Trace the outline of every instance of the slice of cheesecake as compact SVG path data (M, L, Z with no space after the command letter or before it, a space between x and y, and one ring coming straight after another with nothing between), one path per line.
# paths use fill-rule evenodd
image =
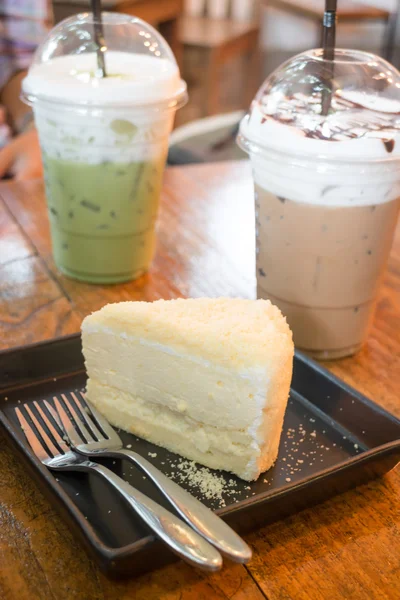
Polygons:
M294 347L290 330L280 311L267 300L213 299L195 299L148 302L125 302L107 305L84 320L82 326L83 351L88 376L87 397L112 424L147 440L209 467L229 471L246 480L254 480L276 460L291 378Z

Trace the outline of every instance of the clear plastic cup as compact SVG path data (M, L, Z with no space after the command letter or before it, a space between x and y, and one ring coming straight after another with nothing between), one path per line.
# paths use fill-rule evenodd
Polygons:
M296 346L319 359L334 359L355 353L366 339L383 273L388 259L400 205L400 73L380 57L357 51L337 50L331 80L332 64L324 61L320 50L313 50L294 57L271 75L261 87L248 114L242 121L238 141L240 146L249 153L253 169L256 207L256 260L258 296L271 299L285 314L292 329ZM327 97L330 108L326 115L322 114L322 106Z
M65 20L52 30L49 36L36 53L34 62L23 84L23 98L32 105L41 145L54 257L58 268L68 276L92 283L114 283L135 279L148 270L155 250L155 227L163 173L175 111L186 101L186 85L181 79L172 51L157 31L140 19L115 13L103 13L104 53L107 78L98 77L93 17L87 12Z

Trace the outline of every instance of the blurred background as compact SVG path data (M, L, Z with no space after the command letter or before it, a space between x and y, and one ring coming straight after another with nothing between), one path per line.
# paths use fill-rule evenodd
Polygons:
M213 120L211 128L220 127L227 131L246 107L264 78L282 62L292 55L320 44L320 39L324 0L102 0L103 10L122 12L138 16L158 27L173 49L189 87L190 101L177 115L176 128L202 119L202 132L208 128L204 117L218 115L218 121ZM90 0L0 0L0 86L7 79L11 56L17 68L27 68L31 59L32 51L44 36L47 28L72 14L88 10ZM398 20L398 0L338 0L337 46L361 49L382 55L398 67L400 63ZM223 145L224 135L217 134Z

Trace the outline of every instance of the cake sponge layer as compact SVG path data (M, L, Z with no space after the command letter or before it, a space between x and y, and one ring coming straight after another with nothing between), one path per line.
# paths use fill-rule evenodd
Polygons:
M88 399L115 425L209 467L228 470L247 480L254 479L276 460L292 372L293 344L290 331L281 313L266 300L218 299L159 301L153 303L133 302L108 305L84 320L82 327L83 352L89 378L87 388Z
M84 349L87 370L92 380L138 397L146 398L150 402L190 417L199 422L211 425L218 423L223 424L224 428L235 430L239 424L242 429L249 429L259 419L269 384L265 376L265 368L257 367L243 369L239 371L220 366L190 355L177 352L169 346L158 344L125 333L116 335L100 332L84 332ZM277 404L277 398L271 397L270 408Z
M269 415L266 442L263 446L257 444L249 433L243 430L229 430L200 423L168 409L154 404L149 401L98 383L89 379L87 389L87 397L106 418L113 425L176 453L214 469L222 469L233 473L245 480L250 481L257 478L259 474L273 465L277 456L284 409Z

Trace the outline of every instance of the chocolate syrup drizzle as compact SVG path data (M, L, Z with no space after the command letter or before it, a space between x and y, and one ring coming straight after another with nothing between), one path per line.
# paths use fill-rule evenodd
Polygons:
M375 110L336 94L332 97L332 109L345 117L340 124L333 121L335 114L323 118L320 113L321 99L317 96L309 96L300 93L287 96L285 101L281 102L277 111L271 114L265 115L261 120L262 124L271 119L286 125L299 127L298 115L307 115L316 120L314 128L306 128L302 126L301 129L307 138L329 141L342 141L364 137L369 133L388 132L400 131L400 112L383 112ZM387 152L392 153L395 146L395 140L389 135L381 139ZM361 120L359 110L364 112Z

